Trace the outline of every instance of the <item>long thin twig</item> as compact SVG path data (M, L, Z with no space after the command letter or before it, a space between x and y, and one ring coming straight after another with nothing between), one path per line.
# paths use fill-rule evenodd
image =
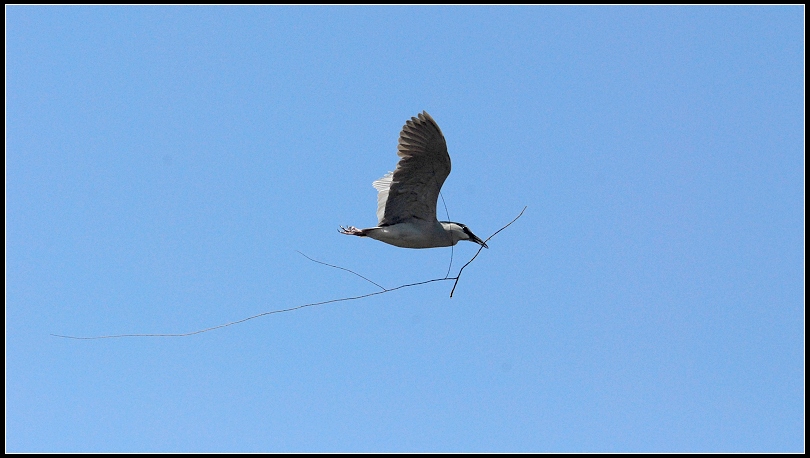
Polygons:
M476 253L468 262L464 264L455 278L455 282L450 294L451 299L462 272L480 253L487 241L488 241L500 232L508 227L520 218L525 211L527 207L525 206L518 216L494 233L487 238L481 246Z
M314 259L308 256L301 251L295 250L300 254L309 260L316 263L324 265L330 267L346 271L351 273L371 283L380 288L383 292L388 290L386 288L371 280L347 268L330 264L320 261Z
M359 274L348 269L316 260L300 252L305 257L314 262L331 267L347 271L379 287L380 291L357 296L336 299L306 304L284 309L269 311L231 322L207 328L185 333L163 334L121 334L85 337L51 334L56 337L79 340L89 340L130 337L183 337L195 335L238 324L272 314L288 312L304 308L344 301L357 300L406 288L434 282L453 280L454 284L450 294L452 296L464 268L468 266L481 252L482 246L476 253L459 271L456 277L449 277L433 279L419 282L402 285L392 288L386 288ZM528 207L524 208L517 217L487 238L484 242L485 243L519 219Z
M448 278L452 267L454 254L454 247L452 244L450 247L451 251L450 262L446 274L444 278ZM440 196L446 213L447 221L450 222L449 212L443 195L440 190L439 196ZM437 186L440 188L442 186ZM435 181L435 174L434 179Z

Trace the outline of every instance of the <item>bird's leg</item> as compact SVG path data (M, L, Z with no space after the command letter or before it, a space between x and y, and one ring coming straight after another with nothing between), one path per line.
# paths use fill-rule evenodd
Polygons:
M357 228L353 226L349 226L345 228L342 226L340 226L339 232L346 235L366 236L366 235L363 230Z

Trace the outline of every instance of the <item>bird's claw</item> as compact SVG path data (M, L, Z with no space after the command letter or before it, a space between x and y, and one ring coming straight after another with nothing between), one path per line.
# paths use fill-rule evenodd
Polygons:
M362 231L353 226L349 226L344 228L343 226L339 226L340 228L338 231L343 234L348 235L361 235Z

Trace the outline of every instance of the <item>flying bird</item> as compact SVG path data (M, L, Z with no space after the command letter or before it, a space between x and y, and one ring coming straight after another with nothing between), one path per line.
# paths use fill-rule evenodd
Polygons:
M372 238L398 247L409 248L426 248L454 246L459 240L467 240L488 248L485 242L471 232L466 225L457 222L439 221L436 216L437 202L441 188L451 169L451 163L444 137L438 125L428 113L424 111L406 122L400 134L397 153L400 159L394 172L390 172L371 184L378 191L377 202L378 227L359 229L353 226L338 229L343 234Z

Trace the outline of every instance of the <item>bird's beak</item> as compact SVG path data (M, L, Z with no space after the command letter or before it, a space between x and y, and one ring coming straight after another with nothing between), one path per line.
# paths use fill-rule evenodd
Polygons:
M471 236L470 240L488 249L488 247L486 243L482 240L470 232L470 236Z

